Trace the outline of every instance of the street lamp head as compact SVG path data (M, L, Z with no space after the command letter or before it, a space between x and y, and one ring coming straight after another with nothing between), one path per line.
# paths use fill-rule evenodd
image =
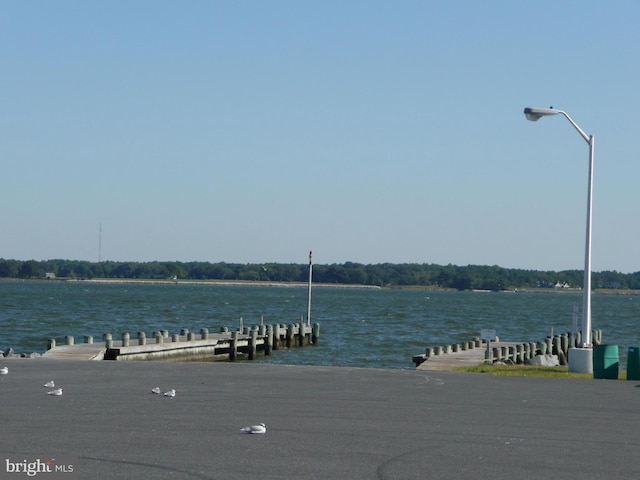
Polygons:
M562 113L562 111L551 108L553 107L547 108L531 107L527 107L524 109L524 113L527 119L531 121L538 121L541 117L546 116L556 115Z

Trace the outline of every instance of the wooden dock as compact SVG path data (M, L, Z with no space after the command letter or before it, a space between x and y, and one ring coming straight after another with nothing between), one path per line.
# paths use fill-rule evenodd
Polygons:
M302 323L282 325L262 325L230 331L224 326L219 333L209 333L207 329L202 329L198 335L183 328L180 333L170 333L166 330L155 332L149 339L144 332L139 332L136 339L132 340L128 332L123 333L116 341L110 333L103 335L103 341L94 343L93 337L85 336L84 343L76 344L73 336L65 336L65 344L57 346L55 340L49 339L49 348L42 357L52 359L99 360L131 361L145 360L204 361L247 359L254 360L260 351L265 355L271 355L272 351L285 348L301 347L318 344L319 338L319 323L312 326Z

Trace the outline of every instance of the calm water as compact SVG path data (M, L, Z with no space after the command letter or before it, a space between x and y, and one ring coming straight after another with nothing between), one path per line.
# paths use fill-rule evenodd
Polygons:
M315 347L276 352L270 357L259 356L260 362L391 368L413 368L412 356L424 352L425 347L455 343L476 338L484 327L494 329L503 341L537 341L547 336L553 327L556 334L572 330L574 305L582 306L581 293L498 293L332 288L316 288L313 292L311 320L321 324L320 344ZM306 315L308 290L303 287L289 287L159 284L154 285L45 281L1 281L0 286L0 349L14 348L15 352L45 352L48 338L55 338L61 344L65 335L72 335L81 343L84 335L92 335L98 342L107 331L118 337L123 332L146 332L149 337L154 330L166 329L174 333L184 327L198 333L202 327L217 332L221 326L236 327L243 316L245 326L259 323L262 315L266 324L296 322ZM602 329L604 343L620 345L621 362L624 366L628 346L640 345L640 295L593 295L592 300L592 327Z

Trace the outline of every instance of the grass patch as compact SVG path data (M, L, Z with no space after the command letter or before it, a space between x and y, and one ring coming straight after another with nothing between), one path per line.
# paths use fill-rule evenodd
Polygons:
M527 365L514 365L492 364L487 363L475 366L455 368L458 372L483 373L500 376L524 376L568 378L593 379L593 375L591 374L568 372L567 366L548 367ZM626 379L626 371L621 371L618 379Z

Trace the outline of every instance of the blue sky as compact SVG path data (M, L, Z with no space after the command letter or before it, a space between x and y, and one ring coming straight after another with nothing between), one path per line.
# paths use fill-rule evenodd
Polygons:
M583 269L589 147L562 116L527 122L522 112L525 105L564 108L587 133L596 136L593 211L593 270L640 271L640 227L636 203L640 166L637 144L640 65L640 4L636 1L285 1L0 1L0 86L3 92L0 113L1 203L0 258L138 261L155 260L304 263L311 249L316 263L402 263L473 264L544 270Z

